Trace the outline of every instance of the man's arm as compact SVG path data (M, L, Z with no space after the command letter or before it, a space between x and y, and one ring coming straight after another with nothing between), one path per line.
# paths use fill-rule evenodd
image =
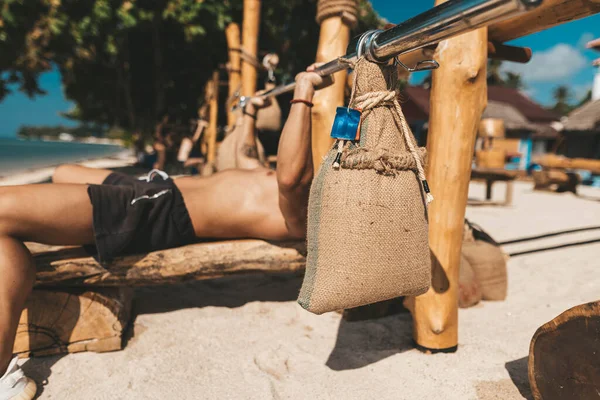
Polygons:
M271 102L269 98L252 97L246 105L242 114L243 121L241 131L237 139L236 148L236 160L237 168L244 169L249 169L264 168L265 166L260 160L257 142L256 117L259 110L269 106ZM256 93L257 97L265 91L260 91Z
M279 205L286 222L287 227L291 235L299 237L304 237L306 233L306 223L309 191L313 176L313 166L311 142L311 106L304 102L294 102L291 107L290 113L283 129L279 144L277 167L277 175L279 191ZM330 85L333 81L331 76L324 78L313 72L315 67L313 64L307 71L296 76L296 86L294 94L294 100L301 100L311 103L316 89Z

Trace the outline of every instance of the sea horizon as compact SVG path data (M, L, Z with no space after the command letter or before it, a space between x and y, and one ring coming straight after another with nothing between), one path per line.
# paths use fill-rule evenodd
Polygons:
M56 166L61 164L79 162L106 157L113 156L125 150L124 147L114 144L87 143L75 141L69 142L65 141L53 140L22 139L13 136L0 136L0 177L12 175L23 172Z

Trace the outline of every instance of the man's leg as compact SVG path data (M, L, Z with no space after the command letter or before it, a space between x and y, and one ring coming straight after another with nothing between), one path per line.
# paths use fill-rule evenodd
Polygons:
M4 374L12 356L13 345L21 312L35 280L35 266L30 253L24 245L23 241L32 241L55 245L80 245L93 243L92 208L85 185L50 184L8 187L0 187L0 377Z
M113 171L105 169L100 169L92 168L71 164L65 164L56 168L52 178L53 183L63 183L86 184L101 184Z

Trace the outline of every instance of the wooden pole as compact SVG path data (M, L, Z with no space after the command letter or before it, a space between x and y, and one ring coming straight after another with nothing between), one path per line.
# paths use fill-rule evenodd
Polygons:
M427 177L435 199L429 209L429 234L432 257L432 286L426 294L409 300L408 305L413 313L414 325L414 339L420 347L431 350L454 351L458 343L458 281L464 220L474 145L480 120L487 101L486 71L487 51L487 30L483 28L439 43L434 58L442 65L433 73L428 143L429 161ZM446 1L437 0L436 5Z
M244 11L242 31L243 39L243 50L248 56L257 57L261 0L244 0ZM247 96L251 96L256 92L257 78L257 71L255 66L243 58L242 63L242 95Z
M589 16L600 12L600 0L545 0L540 6L529 12L519 16L494 24L489 27L489 33L490 39L499 42L505 42L540 31L550 28L550 27Z
M211 96L209 102L210 106L209 117L209 122L207 134L207 164L213 164L216 157L216 143L217 133L218 111L219 80L219 71L215 70L211 81L209 82L210 88L209 92Z
M319 168L323 158L330 148L333 141L330 136L336 108L344 104L344 96L346 81L346 70L334 74L335 81L333 85L316 93L313 100L314 106L312 110L312 144L313 160L315 171ZM322 21L320 31L316 62L326 62L346 54L347 47L350 39L350 28L341 16L332 16Z
M236 91L240 90L241 78L241 56L240 51L241 47L240 38L240 32L239 25L235 23L231 23L226 27L225 31L229 52L229 93L228 91L229 99L233 97ZM228 104L228 126L231 127L235 124L236 117Z

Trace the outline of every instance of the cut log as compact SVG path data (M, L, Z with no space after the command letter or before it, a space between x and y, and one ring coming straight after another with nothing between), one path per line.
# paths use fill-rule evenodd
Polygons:
M432 257L432 287L427 293L407 303L413 313L415 342L422 348L435 351L454 351L458 344L458 284L462 237L473 151L478 128L486 102L487 29L483 28L442 42L438 45L434 59L440 63L440 68L434 71L432 77L431 108L428 143L429 162L427 176L434 199L429 208L429 234ZM443 4L444 0L436 0L436 5Z
M86 351L103 352L119 350L122 348L122 335L129 322L133 290L124 288L105 288L93 291L78 289L62 290L58 291L37 289L33 291L27 302L19 323L14 349L15 354L25 357Z
M234 241L200 243L167 250L153 252L146 255L136 255L117 258L113 262L101 265L81 248L67 248L47 247L40 245L30 245L33 252L37 268L37 286L140 286L173 283L216 278L231 275L256 272L290 272L304 269L306 249L304 241L281 242L275 243L257 240L240 240Z
M544 0L541 5L529 12L507 20L494 24L489 27L489 31L490 39L499 42L506 42L524 36L547 29L553 26L586 17L600 12L600 0Z
M575 400L598 399L600 391L600 332L600 300L571 308L538 329L532 339L529 352L528 370L532 394L536 400Z

